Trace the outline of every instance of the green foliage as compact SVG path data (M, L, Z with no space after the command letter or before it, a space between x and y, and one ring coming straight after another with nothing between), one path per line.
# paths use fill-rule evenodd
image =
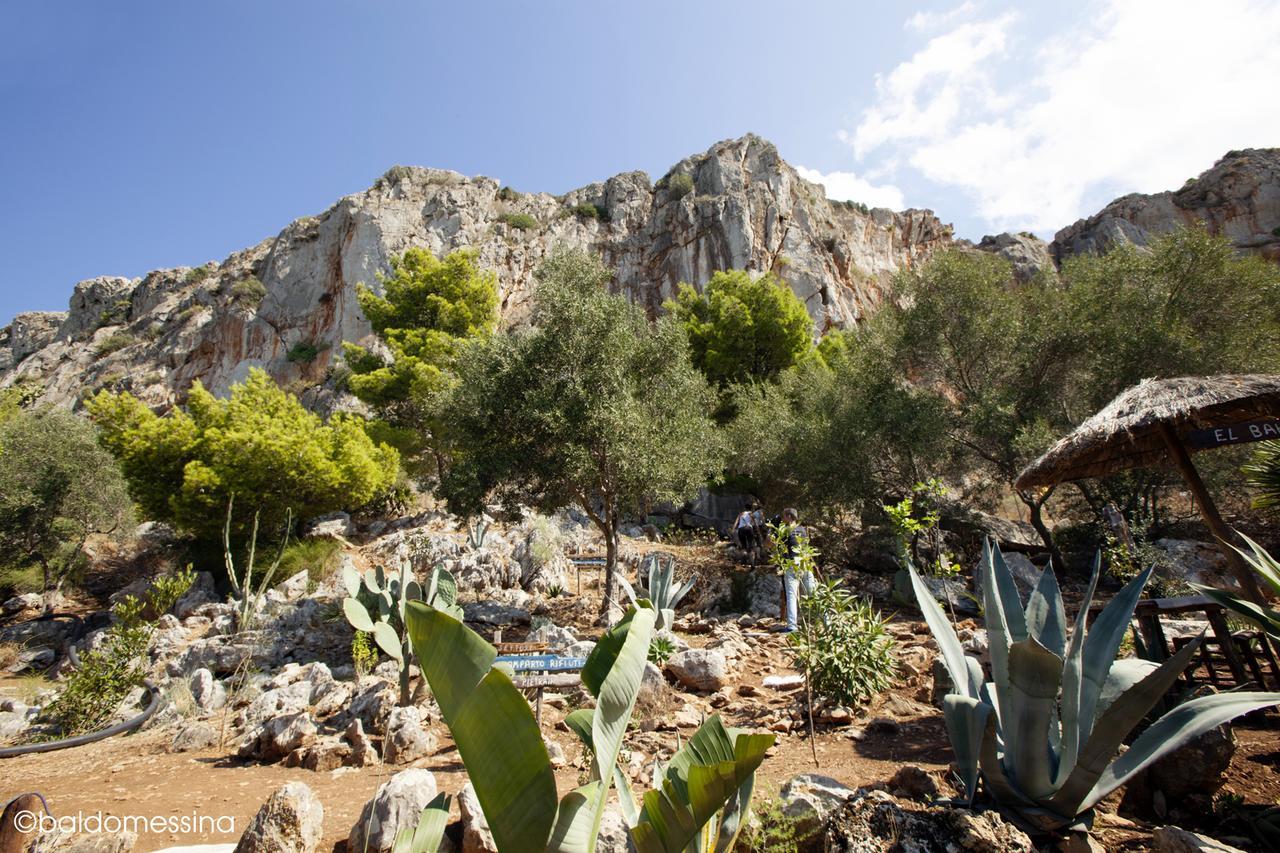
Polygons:
M935 477L925 482L915 484L910 494L896 504L883 506L898 546L900 562L904 569L910 562L919 565L918 543L922 538L928 540L934 555L925 568L928 574L936 576L950 575L958 572L958 568L942 550L941 532L938 527L940 516L940 502L946 495L946 489Z
M259 578L257 586L254 585L254 573L257 568L256 561L260 515L260 511L255 511L243 566L240 570L236 569L232 545L232 525L234 502L234 493L228 500L223 528L223 551L225 570L234 595L238 601L238 628L241 632L251 630L253 621L261 607L266 595L277 575L288 541L292 525L292 515L290 510L286 510L283 536L276 558Z
M99 342L94 350L96 358L102 358L128 347L138 343L137 338L131 333L124 331L118 331L112 333Z
M425 591L413 576L407 560L402 560L397 576L387 577L381 566L366 571L362 577L351 565L343 568L343 582L348 594L343 601L343 611L348 621L358 633L368 632L380 649L398 663L400 672L400 705L409 705L411 701L409 690L409 672L413 651L406 620L406 604L411 601L424 602L455 618L461 619L462 612L457 603L457 586L452 574L439 565L434 568Z
M647 654L647 660L660 667L675 653L675 646L671 636L664 634L655 634L652 639Z
M508 212L502 214L497 217L499 221L513 228L521 231L537 229L539 224L536 218L529 214L521 213Z
M49 588L75 564L85 540L93 533L125 533L131 526L132 510L121 472L112 456L99 446L92 427L86 420L59 408L20 409L0 422L0 564L18 569L34 565L41 567L43 587Z
M99 318L99 327L109 325L113 325L123 323L127 320L131 307L131 300L126 298L117 300L106 310L102 312Z
M495 274L478 270L475 252L458 250L439 260L428 251L414 248L391 260L392 275L381 279L384 293L381 297L362 285L356 295L374 330L392 353L388 362L368 350L350 343L344 345L344 357L351 372L347 384L352 393L378 412L382 439L399 450L411 475L423 480L439 465L441 397L453 383L453 364L466 342L489 335L497 323L497 280Z
M609 218L608 210L605 206L589 202L581 202L571 207L569 211L580 218L589 219L599 219L607 222Z
M142 681L145 674L146 652L154 627L152 622L168 612L194 581L194 574L189 568L175 576L158 579L143 601L128 595L112 609L113 621L96 649L82 654L80 666L69 673L62 693L42 711L42 719L57 726L62 736L74 736L99 729L108 722L125 696Z
M577 504L604 534L607 547L606 600L613 598L618 529L623 512L641 511L646 502L685 500L719 470L719 442L709 415L714 394L690 362L683 333L669 318L651 324L638 306L603 289L611 274L596 258L579 252L556 252L540 268L531 330L499 334L468 348L458 362L459 383L450 396L445 425L455 459L441 485L452 510L464 517L479 512L490 499L515 512L523 505L547 512Z
M315 360L324 347L312 341L304 341L296 344L291 348L287 354L287 360L294 363L309 363Z
M1213 599L1228 610L1241 616L1253 623L1269 636L1273 642L1280 643L1280 610L1255 602L1239 594L1193 584L1196 591ZM1249 548L1249 552L1233 547L1256 572L1270 589L1273 595L1280 596L1280 562L1249 537L1240 534Z
M1176 706L1144 730L1120 757L1114 757L1134 729L1166 694L1199 650L1199 637L1163 663L1116 657L1151 568L1114 596L1088 626L1079 616L1070 635L1060 590L1052 570L1045 570L1024 606L1013 578L998 549L988 543L982 559L985 621L990 647L992 681L984 684L984 671L976 659L966 657L955 631L914 569L908 569L919 605L939 647L954 690L944 698L944 719L970 802L976 794L980 775L987 794L1027 823L1044 831L1057 831L1089 819L1093 806L1155 761L1203 733L1242 714L1280 703L1280 693L1231 692L1200 697ZM1100 558L1078 613L1089 611L1100 570Z
M754 808L757 822L747 839L748 849L757 853L800 853L809 849L823 831L823 825L805 815L799 816L788 814L786 810L787 803L777 796L770 796Z
M1256 490L1253 507L1263 509L1280 509L1280 441L1266 441L1260 443L1248 464L1243 469L1252 488Z
M681 283L676 298L666 306L681 323L688 334L693 362L711 381L719 384L772 379L804 357L813 347L813 325L804 304L786 284L770 274L756 277L742 270L716 272L701 293L689 284Z
M509 186L502 186L497 193L497 199L504 201L514 201L520 197L520 193Z
M231 296L234 301L251 306L257 306L262 302L267 293L265 285L255 276L251 276L237 281L231 286Z
M356 630L353 635L351 650L353 665L359 679L371 672L378 662L378 654L369 632Z
M683 198L693 191L694 187L694 183L693 179L690 175L683 173L676 173L667 177L663 186L669 200L678 200Z
M373 499L394 485L399 456L393 448L371 441L360 418L338 413L326 423L256 368L244 383L231 386L229 399L214 398L198 381L193 385L186 409L176 408L159 417L131 394L100 392L86 406L97 425L102 443L121 463L131 494L148 518L167 521L210 540L217 535L231 495L249 496L261 510L263 523L274 537L290 508L295 518L307 518L340 509L354 509ZM237 531L246 531L256 512L243 502L233 524Z
M317 537L299 540L288 545L281 554L277 580L285 580L304 570L307 571L310 581L316 584L322 583L332 575L339 565L343 547L339 541L326 537Z
M190 269L185 275L183 280L185 284L192 285L200 283L209 277L213 271L213 267L207 264L202 266Z
M811 692L847 705L870 699L891 686L896 666L892 653L892 638L885 627L885 621L866 599L855 595L833 580L817 582L812 592L801 599L800 610L802 618L800 629L788 636L795 668L808 674Z

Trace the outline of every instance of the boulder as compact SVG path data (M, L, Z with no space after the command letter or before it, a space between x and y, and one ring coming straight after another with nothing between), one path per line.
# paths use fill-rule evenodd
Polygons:
M317 850L323 837L323 808L319 800L306 784L299 782L289 782L274 792L250 822L235 849L234 853L312 853Z
M1152 764L1146 771L1147 783L1152 789L1162 792L1167 803L1176 803L1190 795L1211 796L1221 788L1225 780L1225 774L1236 751L1237 741L1229 724L1224 724L1199 736L1184 746Z
M343 737L351 746L351 754L347 761L351 766L360 767L376 765L381 761L376 747L364 732L361 720L357 718L351 721L344 733Z
M1240 849L1200 834L1188 831L1176 826L1163 826L1155 829L1151 838L1153 853L1245 853Z
M184 752L205 749L216 745L220 739L220 731L209 723L197 721L183 725L174 735L169 747L169 752Z
M888 782L888 787L896 796L903 796L920 802L931 803L942 795L941 787L935 777L921 768L913 765L902 765Z
M834 853L889 853L893 851L912 851L916 853L953 853L960 850L977 851L1001 851L1005 853L1033 853L1036 849L1027 835L993 811L976 812L968 810L937 807L921 810L909 810L891 795L882 791L870 790L861 792L846 801L828 820L825 833L825 849Z
M215 679L211 671L203 667L196 670L192 675L189 681L189 688L193 699L198 709L207 712L222 708L226 703L227 696L225 686Z
M329 538L343 540L355 535L356 529L348 512L337 511L313 518L303 526L303 535L312 538Z
M843 805L850 798L857 792L834 779L816 774L806 773L793 777L784 784L779 793L783 815L790 821L797 835L801 837L810 837L827 821L828 817Z
M305 710L272 718L261 725L250 730L241 743L237 754L242 758L254 758L268 762L276 761L309 744L317 733L317 727Z
M727 685L730 679L729 667L725 654L718 650L692 648L675 654L668 660L665 668L682 684L696 690L711 692L719 690Z
M529 611L524 608L506 605L493 601L483 601L463 605L464 618L465 622L496 627L503 627L511 625L530 625L531 617Z
M424 728L421 710L414 706L393 708L388 718L384 743L384 760L390 764L405 764L434 753L438 745L436 736Z
M348 836L347 850L383 853L391 849L396 835L402 828L416 826L422 809L437 795L437 785L434 775L426 769L410 768L397 773L378 788L373 798L366 803Z
M628 827L621 813L615 808L611 806L606 808L602 814L599 833L597 838L596 849L597 853L634 853L635 847L631 840Z
M463 828L462 853L497 853L498 849L482 810L473 785L469 781L458 794L458 802L461 812Z

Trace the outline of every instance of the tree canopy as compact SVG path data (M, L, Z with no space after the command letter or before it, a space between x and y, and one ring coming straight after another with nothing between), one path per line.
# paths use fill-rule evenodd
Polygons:
M392 487L398 468L398 452L385 444L375 444L366 433L361 418L338 413L327 422L303 407L296 397L279 387L263 370L253 369L245 382L231 386L229 398L217 399L198 382L192 388L186 409L176 408L160 417L131 394L101 392L86 404L104 444L120 461L132 495L148 518L166 521L204 537L216 537L222 526L229 497L236 494L236 525L242 529L259 509L266 529L281 522L290 508L295 518L305 518L340 509L357 509Z
M392 274L381 278L382 296L362 284L356 294L363 312L389 352L389 358L350 342L344 345L345 358L351 373L347 384L354 395L374 408L382 424L376 433L400 449L411 472L421 478L434 466L420 464L430 460L439 443L435 438L439 398L452 382L452 366L464 341L491 333L497 322L497 276L477 268L475 251L457 250L440 259L425 249L411 248L391 259Z
M755 277L743 270L717 271L700 293L690 284L682 283L674 300L667 306L687 332L693 362L711 381L722 386L730 383L771 379L797 362L813 348L813 324L803 303L787 285L771 273Z
M683 331L670 317L651 324L639 308L604 289L612 274L593 255L562 250L550 256L540 268L531 328L496 335L465 348L457 363L458 382L445 408L453 461L441 486L453 510L467 514L480 510L486 501L498 501L513 511L525 505L549 512L572 504L582 509L603 533L607 544L606 600L612 600L620 515L658 501L684 501L719 471L721 455L711 412L715 394L691 363Z
M41 567L44 587L49 588L74 566L84 542L93 533L128 533L132 509L120 471L111 455L98 445L93 427L84 419L62 409L40 408L10 412L0 423L0 565L20 567L36 564Z

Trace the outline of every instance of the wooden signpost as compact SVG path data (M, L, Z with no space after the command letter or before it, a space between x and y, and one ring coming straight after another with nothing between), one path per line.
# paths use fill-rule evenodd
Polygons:
M1224 446L1268 440L1280 440L1280 418L1236 423L1216 428L1193 430L1186 435L1186 444L1195 449L1209 449Z

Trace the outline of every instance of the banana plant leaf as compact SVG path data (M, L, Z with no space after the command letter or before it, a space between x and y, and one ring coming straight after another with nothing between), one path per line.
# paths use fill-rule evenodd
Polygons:
M408 827L401 829L394 839L392 853L437 853L449 818L450 798L447 794L440 793L422 810L416 827Z
M407 605L406 617L413 648L463 760L496 843L503 853L541 853L545 850L557 812L557 790L546 748L529 704L504 673L492 667L497 651L454 617L416 601Z
M596 698L596 707L591 717L591 740L594 757L593 781L569 795L557 814L549 850L561 853L588 853L593 850L621 746L640 686L656 616L651 607L639 606L630 610L621 622L604 635L588 657L582 671L582 681Z

